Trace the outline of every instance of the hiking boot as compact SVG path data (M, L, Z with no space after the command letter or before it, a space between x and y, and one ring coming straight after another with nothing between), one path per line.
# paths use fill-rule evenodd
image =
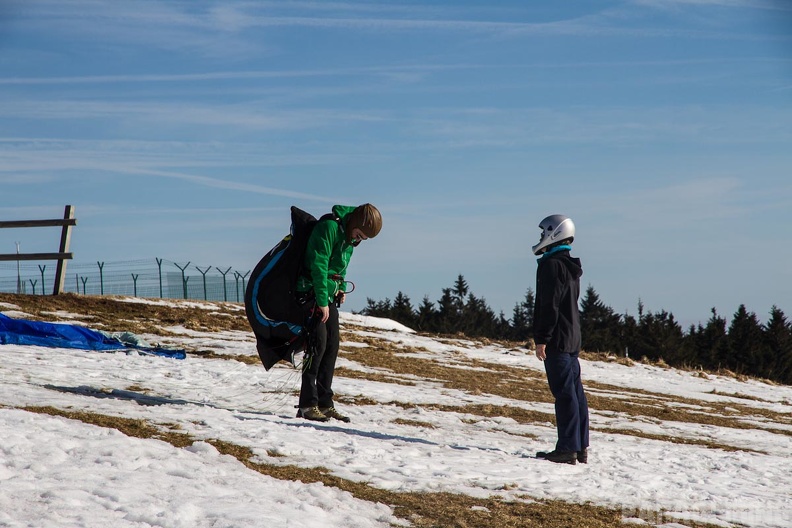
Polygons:
M344 415L339 412L333 407L323 407L318 410L327 417L348 423L351 421L350 418Z
M578 462L583 464L587 464L587 448L583 448L582 451L577 452L577 460Z
M538 452L536 457L557 463L564 463L573 465L576 464L577 454L575 451L562 451L554 450L550 452Z
M329 417L320 411L318 407L314 406L314 407L303 408L299 408L297 415L298 419L300 417L304 418L308 420L315 421L325 422L329 420Z

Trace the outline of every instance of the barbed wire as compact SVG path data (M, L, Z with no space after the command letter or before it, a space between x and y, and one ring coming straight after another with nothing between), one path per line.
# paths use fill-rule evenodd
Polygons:
M165 259L155 258L93 263L68 262L63 291L91 295L116 295L158 298L243 302L250 270L236 270L231 267L219 267L196 265L190 262L179 263ZM0 262L0 293L51 294L54 286L56 266L54 262L41 263L28 261L18 262Z

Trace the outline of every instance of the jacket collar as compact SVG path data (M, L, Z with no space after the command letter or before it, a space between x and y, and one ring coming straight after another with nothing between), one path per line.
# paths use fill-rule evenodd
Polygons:
M552 248L546 251L537 261L540 262L551 255L561 251L571 251L572 247L568 244L564 244Z

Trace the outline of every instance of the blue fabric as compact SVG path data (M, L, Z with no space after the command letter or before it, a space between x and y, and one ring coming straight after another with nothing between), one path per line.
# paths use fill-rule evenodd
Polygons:
M565 245L560 245L552 248L546 251L537 261L540 261L549 256L560 251L568 250L571 251L572 247L569 245L563 244Z
M134 349L144 353L183 360L187 356L184 350L165 349L158 347L150 347L134 346L96 331L77 325L53 323L10 318L0 313L0 344L34 345L57 348L63 348L105 351Z

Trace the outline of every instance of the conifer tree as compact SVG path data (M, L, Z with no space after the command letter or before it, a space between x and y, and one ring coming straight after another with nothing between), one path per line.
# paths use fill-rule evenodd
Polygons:
M429 299L428 295L424 297L422 302L419 306L417 312L417 329L421 331L428 332L437 331L436 323L437 313L433 304Z
M744 304L741 304L734 315L728 332L729 353L727 363L729 369L751 375L759 375L762 369L762 364L766 358L762 358L763 340L763 330L754 312L748 312Z
M390 318L392 308L390 299L387 298L383 301L376 301L370 298L367 298L367 305L361 312L361 314L374 317Z
M532 326L529 322L528 315L522 303L516 303L513 310L512 315L509 335L511 339L521 341L527 340L532 334Z
M519 341L524 341L532 337L533 325L533 319L535 299L532 288L528 288L526 295L523 301L516 303L513 310L509 334L511 339Z
M728 338L726 330L726 320L718 315L716 309L712 307L711 311L712 315L704 327L699 326L697 333L694 337L695 341L693 347L697 361L703 368L712 369L717 369L725 367L727 363L728 353Z
M625 313L623 314L621 319L622 321L620 335L619 350L614 352L627 357L641 357L637 355L638 353L638 322L634 317Z
M441 298L437 301L438 307L436 321L436 331L440 333L456 333L461 315L458 301L453 293L451 288L443 288Z
M501 339L505 338L512 339L512 330L510 322L505 316L504 312L500 311L496 322L495 333L495 337Z
M580 312L582 340L582 348L587 351L594 352L615 352L619 350L618 338L620 327L620 316L602 302L593 286L589 285L581 302Z
M727 330L727 321L712 308L712 315L705 325L691 325L685 333L670 312L645 312L643 301L639 298L637 319L627 314L619 315L603 303L593 286L589 285L580 303L581 326L584 350L612 352L638 358L643 356L654 359L661 358L672 366L697 366L714 370L725 368L792 384L792 325L781 310L773 305L768 323L762 326L755 315L741 304ZM497 317L484 298L472 293L466 280L460 273L451 288L444 288L436 306L425 296L417 309L413 309L409 297L400 291L392 302L388 297L382 301L367 299L367 305L361 313L373 316L390 318L421 331L448 334L463 333L472 337L506 338L526 342L532 335L535 296L532 289L528 287L524 300L515 304L511 320L507 320L502 311Z
M638 353L652 359L662 359L668 363L674 363L678 362L684 335L682 330L671 313L662 310L658 313L649 313L641 317L638 327L639 345Z
M468 335L474 337L496 337L496 318L494 313L486 303L485 299L476 297L474 294L470 293L463 308L461 325L459 330Z
M412 307L409 297L399 291L393 302L390 315L390 318L413 329L416 324L416 315Z
M467 297L470 292L467 282L461 274L460 274L454 284L452 291L454 297L457 302L457 306L461 309L465 303Z
M775 360L766 366L762 376L787 384L792 384L792 326L783 313L777 306L773 306L770 313L770 318L764 328L764 342L767 351Z

